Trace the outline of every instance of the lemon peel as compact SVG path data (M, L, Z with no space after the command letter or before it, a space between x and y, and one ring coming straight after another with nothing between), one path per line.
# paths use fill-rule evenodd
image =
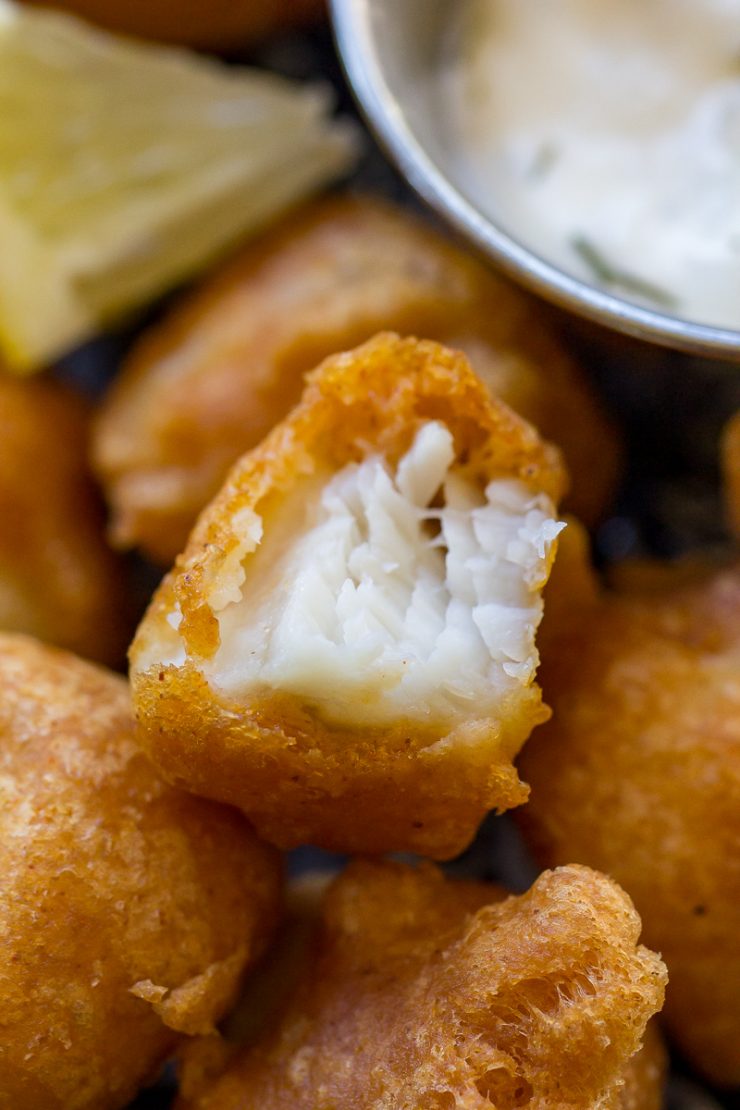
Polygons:
M348 169L356 151L355 132L349 124L330 120L331 94L326 88L302 85L262 71L231 66L178 49L145 44L97 30L69 15L25 8L0 0L0 301L0 352L11 370L28 373L189 276L240 237L257 230L298 200Z

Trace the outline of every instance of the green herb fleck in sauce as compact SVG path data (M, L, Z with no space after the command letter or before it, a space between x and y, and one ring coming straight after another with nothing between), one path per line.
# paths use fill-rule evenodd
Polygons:
M587 266L597 281L606 286L613 287L651 301L664 309L675 309L679 306L676 297L666 290L638 276L614 267L591 241L583 235L571 237L570 244L573 250Z
M552 143L545 142L538 148L529 170L529 178L534 181L542 179L547 175L559 158L559 151L556 145Z

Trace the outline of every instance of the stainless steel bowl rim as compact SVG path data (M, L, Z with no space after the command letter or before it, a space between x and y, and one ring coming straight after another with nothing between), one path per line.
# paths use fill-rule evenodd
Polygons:
M461 194L417 138L387 81L371 30L370 8L374 0L330 0L334 31L343 66L360 107L377 138L419 196L506 273L550 301L615 330L665 346L704 356L740 361L740 330L704 325L641 307L571 276L528 249L494 223Z

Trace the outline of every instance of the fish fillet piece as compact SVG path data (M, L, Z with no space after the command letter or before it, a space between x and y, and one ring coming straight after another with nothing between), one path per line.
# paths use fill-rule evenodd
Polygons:
M334 883L325 898L317 949L276 1028L242 1053L210 1090L180 1103L180 1110L317 1110L339 1107L368 1110L505 1110L526 1106L533 1110L648 1110L659 1107L663 1068L659 1043L652 1032L644 1051L637 1056L649 1018L661 1007L666 976L661 959L638 943L640 921L625 893L605 876L581 867L567 867L541 875L527 894L509 897L489 884L448 880L430 863L417 869L386 862L355 862Z
M585 539L569 524L547 594L547 614L541 631L542 683L554 715L527 746L518 765L533 791L520 822L541 863L549 866L572 860L607 871L628 891L642 917L646 942L662 953L670 973L664 1020L674 1039L696 1068L720 1086L740 1084L740 946L740 566L638 565L619 574L617 592L602 591L589 564Z
M573 481L566 507L590 524L600 517L612 496L620 467L619 440L583 370L557 337L546 310L408 212L374 198L343 195L308 203L243 249L142 335L103 401L94 436L94 463L111 507L111 535L116 546L138 546L165 567L182 551L198 513L218 491L235 459L256 445L300 398L305 374L334 352L356 346L382 329L429 338L463 351L487 387L561 447Z
M105 542L103 506L94 488L87 464L88 436L87 414L82 400L53 380L18 381L4 373L0 364L0 629L30 634L109 665L121 664L133 622L126 619L127 584L123 566Z
M1 1110L108 1110L126 1105L186 1036L211 1032L238 993L244 971L260 957L278 916L281 868L276 852L260 842L239 813L178 791L162 781L134 742L128 687L121 677L20 635L0 634L0 1081Z
M504 405L491 399L462 356L433 343L384 334L353 351L330 358L311 377L301 404L260 446L237 463L222 491L203 514L186 550L155 596L130 652L140 742L167 777L189 789L239 805L266 838L284 848L306 841L345 851L413 850L444 858L467 845L485 812L518 804L527 797L511 761L535 724L547 717L535 679L542 588L548 577L560 529L555 506L564 479L558 453Z

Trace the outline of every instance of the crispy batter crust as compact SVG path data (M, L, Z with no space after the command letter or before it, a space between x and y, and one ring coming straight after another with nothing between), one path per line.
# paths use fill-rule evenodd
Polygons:
M121 567L104 542L102 510L87 470L87 422L84 407L78 398L51 380L18 381L0 372L0 620L1 629L28 633L100 661L121 664L128 632L121 609L125 591Z
M210 1030L232 1000L245 967L260 954L277 913L280 863L237 813L176 791L161 781L133 741L129 698L125 681L76 658L23 637L2 635L0 641L0 1102L1 1110L105 1110L125 1104L183 1036Z
M318 956L273 1034L242 1054L213 1089L192 1104L199 1110L320 1110L347 1106L359 1110L461 1110L564 1107L597 1110L656 1106L660 1088L659 1047L652 1041L639 1072L647 1085L642 1101L630 1101L636 1087L621 1085L629 1059L638 1051L648 1018L661 1006L666 972L657 956L637 944L640 922L627 897L610 880L585 868L570 867L542 875L526 895L501 900L502 892L485 884L448 881L430 864L415 870L398 864L362 862L352 864L333 885L325 901Z
M167 566L183 548L196 515L217 491L236 457L257 444L300 398L304 373L335 351L348 349L384 329L431 338L465 351L490 389L562 447L574 481L569 507L587 522L598 517L613 490L620 460L615 434L579 369L551 334L542 308L405 212L376 200L342 197L309 204L248 248L141 339L104 402L95 437L95 462L113 510L112 538L122 546L138 545Z
M548 603L541 639L543 688L554 709L552 720L531 739L520 761L521 774L530 782L533 794L520 821L545 865L575 859L611 873L633 897L643 919L646 942L662 952L671 973L665 1015L674 1038L697 1067L719 1084L740 1083L740 946L740 567L720 571L642 568L624 577L620 595L599 595L573 528L568 528L548 594L556 604Z
M140 742L169 780L208 796L238 804L267 839L283 848L309 842L345 851L370 852L409 849L441 859L458 853L470 841L483 815L491 808L506 809L525 800L526 792L513 770L512 759L534 725L548 716L536 684L521 687L502 705L498 718L463 718L455 728L403 719L386 727L354 729L325 723L315 709L290 695L253 694L236 702L215 691L199 668L219 646L219 624L209 602L212 589L233 574L243 539L235 522L252 510L265 514L298 479L324 464L336 468L376 450L394 464L408 448L419 425L433 418L446 422L468 475L483 486L494 477L512 476L557 500L564 480L558 453L504 405L491 399L462 356L432 343L382 335L353 352L329 359L310 377L301 405L257 448L238 461L223 489L202 515L185 552L154 597L131 648L132 679ZM187 655L182 665L159 665L174 640L168 617L178 604L182 615L178 635Z
M668 1063L667 1053L660 1033L657 1019L652 1019L647 1026L642 1047L639 1052L629 1060L623 1072L624 1084L620 1092L618 1104L619 1110L663 1110L665 1103L664 1092Z
M71 12L113 30L158 41L215 49L243 45L280 31L315 21L325 9L324 0L210 0L206 6L201 0L109 0L25 0Z

